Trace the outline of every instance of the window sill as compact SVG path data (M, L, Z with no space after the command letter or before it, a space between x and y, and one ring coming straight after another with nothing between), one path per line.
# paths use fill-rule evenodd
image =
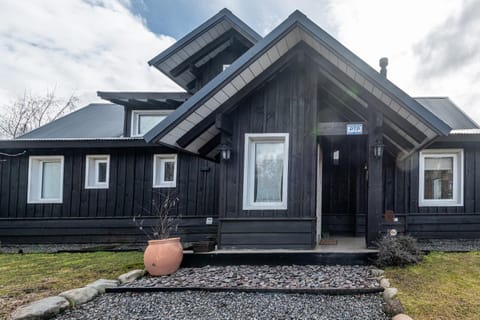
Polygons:
M85 189L107 189L110 187L108 186L85 186Z
M28 199L27 204L62 204L63 202L63 200L55 200L48 199L44 200L29 200Z
M463 203L459 203L455 201L431 201L433 202L427 201L421 201L418 206L421 207L463 207L464 205Z
M246 205L244 204L242 209L245 211L252 210L287 210L287 206L286 204L270 205L260 205L250 204Z
M163 185L154 185L153 188L176 188L176 184L165 184Z

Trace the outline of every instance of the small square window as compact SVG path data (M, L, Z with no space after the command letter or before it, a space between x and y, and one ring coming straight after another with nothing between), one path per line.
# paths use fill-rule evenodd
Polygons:
M158 154L154 155L153 176L153 187L158 188L172 188L176 187L176 181L177 159L177 154Z
M162 121L167 117L170 112L169 110L133 110L132 113L131 136L142 136L145 134Z
M95 188L99 189L104 188L108 188L109 184L109 162L110 158L109 155L87 155L86 160L85 183L85 188Z
M244 183L243 194L243 210L281 210L287 208L287 186L288 164L288 134L245 134L245 141Z
M28 203L62 203L63 195L63 172L64 156L30 156L29 161L28 190Z
M437 150L433 149L420 152L419 173L419 206L463 206L463 149L453 149Z

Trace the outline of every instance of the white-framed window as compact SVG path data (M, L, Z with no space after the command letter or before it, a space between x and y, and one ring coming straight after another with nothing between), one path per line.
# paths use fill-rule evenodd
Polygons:
M464 172L464 154L463 149L428 149L420 152L419 161L419 206L463 206L463 198L464 184L463 180Z
M243 189L243 210L282 210L287 209L288 164L289 146L289 133L266 133L264 134L245 134L244 178Z
M64 156L30 156L29 159L28 184L27 199L28 197L28 203L62 203L63 199L63 182L64 160Z
M109 171L110 155L86 155L85 178L85 189L105 189L109 187Z
M170 110L133 110L131 118L132 118L131 127L131 136L142 136L149 131L156 125L166 118L171 112Z
M176 187L177 163L177 154L155 154L153 161L153 188L172 188Z

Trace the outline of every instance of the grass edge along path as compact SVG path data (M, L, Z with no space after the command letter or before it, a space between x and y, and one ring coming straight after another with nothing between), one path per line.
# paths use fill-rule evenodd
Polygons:
M441 320L450 319L461 320L466 319L471 320L480 319L480 301L478 297L480 293L480 251L464 253L453 253L433 252L425 256L423 261L419 264L402 268L387 268L386 277L390 279L392 287L397 287L399 291L399 298L409 315L416 320Z
M13 310L20 306L42 298L58 294L66 290L81 287L100 278L115 279L121 274L134 269L143 269L143 252L134 251L130 252L104 252L39 254L41 253L23 254L0 254L0 319L7 319Z

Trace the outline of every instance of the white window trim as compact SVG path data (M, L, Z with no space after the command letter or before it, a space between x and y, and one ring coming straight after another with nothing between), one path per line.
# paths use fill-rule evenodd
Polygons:
M464 149L427 149L420 152L419 157L419 207L435 207L460 206L464 205ZM453 199L449 200L447 199L443 200L431 199L424 199L424 173L425 157L453 157Z
M86 157L85 168L85 189L108 189L109 187L109 183L110 161L110 155L106 154L97 154L95 155L87 155ZM106 172L106 182L102 183L98 183L98 172L97 167L96 165L94 169L95 171L95 179L94 184L90 185L88 180L89 174L89 160L91 159L96 160L100 160L101 162L105 162L107 163Z
M63 195L64 173L64 156L55 155L47 156L30 156L29 161L27 193L27 203L31 204L54 203L63 203ZM35 199L31 198L34 196L31 192L31 188L32 188L31 184L33 183L32 178L32 162L38 160L42 162L50 160L60 160L61 167L60 172L60 198L50 199L42 199L41 194L35 195ZM36 183L41 183L42 179L42 170L40 170L37 179ZM41 191L41 187L37 189Z
M245 134L244 165L243 188L243 210L287 210L288 185L288 173L289 151L289 133L262 133L260 134ZM280 141L284 143L284 163L283 170L284 168L282 195L282 202L253 202L254 190L252 183L254 179L254 166L255 160L252 148L255 142L270 142L268 141L276 142Z
M168 115L173 111L169 110L132 110L131 113L131 117L130 136L133 137L139 137L143 136L143 134L139 134L138 131L138 120L140 115L156 115L168 117Z
M177 167L178 163L177 158L177 154L155 154L153 157L153 188L174 188L176 187L177 175ZM157 159L173 160L174 162L174 180L172 181L163 181L159 184L156 184L157 178ZM160 169L164 171L164 167ZM163 175L164 177L164 172Z

